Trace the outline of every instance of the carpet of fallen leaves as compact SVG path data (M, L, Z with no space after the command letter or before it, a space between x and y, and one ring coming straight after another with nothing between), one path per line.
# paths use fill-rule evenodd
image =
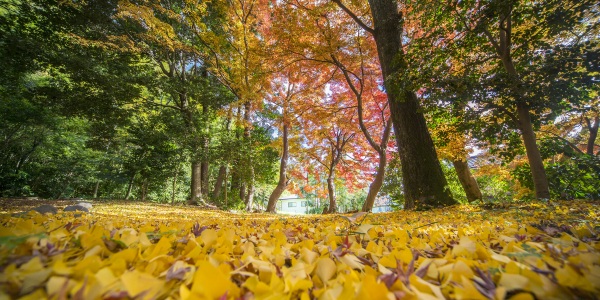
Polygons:
M145 203L95 201L92 213L79 215L71 212L45 216L32 212L19 218L10 214L23 208L3 205L0 217L0 299L14 298L31 299L129 299L397 299L548 299L597 298L600 293L600 212L598 203L584 201L521 204L510 207L483 208L476 206L458 206L424 212L400 212L349 216L289 216L258 214L242 214Z

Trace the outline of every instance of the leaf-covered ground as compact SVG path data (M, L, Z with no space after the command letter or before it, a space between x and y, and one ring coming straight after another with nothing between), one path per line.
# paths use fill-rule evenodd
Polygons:
M534 203L486 210L479 207L461 206L425 212L401 212L363 215L355 219L351 216L317 216L297 217L257 214L237 214L193 208L129 202L94 202L93 212L76 217L73 212L44 215L33 212L21 217L10 216L24 208L0 203L3 211L0 217L0 298L52 299L157 299L355 299L455 299L548 299L597 298L600 293L600 211L596 202L572 202Z

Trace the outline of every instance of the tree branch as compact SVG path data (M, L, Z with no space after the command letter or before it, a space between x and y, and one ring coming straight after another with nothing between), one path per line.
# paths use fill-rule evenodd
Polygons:
M366 31L374 35L375 34L375 30L366 25L359 17L355 14L340 1L342 0L333 0L331 1L335 3L347 14L362 28Z

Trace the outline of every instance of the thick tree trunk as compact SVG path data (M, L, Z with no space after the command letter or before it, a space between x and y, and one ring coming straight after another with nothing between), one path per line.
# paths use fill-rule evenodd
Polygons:
M144 202L147 200L148 184L148 179L144 178L142 183L141 190L141 194L140 201Z
M237 190L238 192L241 187L241 179L239 175L239 173L237 169L238 168L235 163L232 166L231 175L231 179L230 192L233 193Z
M187 203L192 205L197 204L202 200L201 183L201 163L198 161L193 161L191 165L192 170L191 185L191 192L190 199Z
M387 160L386 153L379 153L379 163L375 178L371 184L370 183L368 194L364 204L363 203L362 212L370 212L373 208L376 197L381 188L382 187L385 175L385 169L387 164Z
M468 202L472 202L482 198L482 194L474 177L471 172L466 160L455 160L452 162L457 174L460 182L466 194Z
M203 161L200 168L201 172L200 176L201 184L201 194L204 195L208 195L209 175L209 163L205 161Z
M242 182L239 187L239 196L240 200L245 201L246 197L246 183Z
M217 200L220 196L222 190L225 177L226 176L227 168L225 165L221 165L219 169L218 175L216 179L213 191L213 198Z
M549 199L550 197L549 184L546 175L542 158L536 142L536 137L531 120L528 107L522 103L517 105L517 110L522 137L525 147L529 164L530 166L535 190L536 198L541 199Z
M600 120L598 116L597 115L594 119L594 123L592 124L590 119L586 117L585 119L586 121L588 130L590 131L586 149L586 153L589 155L594 156L594 152L595 142L597 138L599 128Z
M266 211L273 213L276 211L276 206L278 201L282 194L285 190L288 184L287 176L286 176L288 156L289 151L288 140L288 125L284 123L283 126L283 131L282 140L283 144L282 149L282 154L280 164L279 176L279 180L277 185L270 195L269 200Z
M337 208L335 191L334 180L333 176L330 175L327 179L327 184L329 199L329 204L328 208L327 213L335 213L337 212Z
M417 95L413 92L402 87L408 85L407 78L396 78L402 73L406 67L401 47L402 17L398 11L397 0L369 0L374 26L374 34L381 66L397 143L402 167L405 202L405 209L424 209L455 204L456 202L452 197L442 170L430 135L423 114L420 110Z

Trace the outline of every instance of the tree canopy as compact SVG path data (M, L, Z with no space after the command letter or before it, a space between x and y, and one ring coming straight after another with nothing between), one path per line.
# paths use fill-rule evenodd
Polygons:
M509 0L428 2L416 0L344 1L192 0L110 1L0 0L0 197L14 197L136 199L274 212L282 195L295 194L308 200L306 211L321 212L371 211L378 203L390 201L400 208L424 210L453 204L494 199L563 199L600 197L600 147L597 142L599 123L599 4L595 1L521 1Z

